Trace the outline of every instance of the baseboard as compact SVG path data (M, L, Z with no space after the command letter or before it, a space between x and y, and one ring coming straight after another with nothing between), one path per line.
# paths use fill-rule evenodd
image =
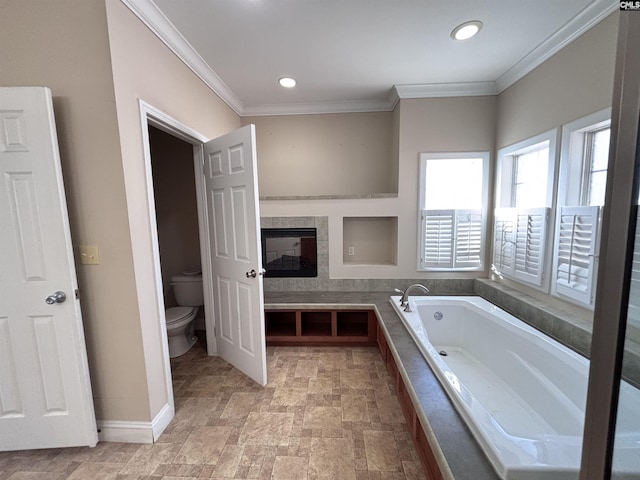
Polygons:
M121 421L113 421L109 420L101 421L97 421L98 433L98 437L99 441L108 442L136 443L154 443L165 429L173 417L173 408L167 403L151 422Z
M164 431L174 416L174 407L166 403L161 410L156 416L152 422L153 441L155 442L160 436Z

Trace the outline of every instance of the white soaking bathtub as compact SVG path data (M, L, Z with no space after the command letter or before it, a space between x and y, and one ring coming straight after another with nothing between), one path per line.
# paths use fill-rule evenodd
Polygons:
M500 477L506 480L567 480L578 479L581 452L589 363L586 359L480 297L444 296L409 297L412 313L405 313L399 306L400 297L392 296L391 301L425 358ZM620 413L628 417L618 425L624 425L626 445L624 464L615 466L617 472L626 472L629 478L640 478L640 391L624 383L631 394L624 394L628 404L620 405Z

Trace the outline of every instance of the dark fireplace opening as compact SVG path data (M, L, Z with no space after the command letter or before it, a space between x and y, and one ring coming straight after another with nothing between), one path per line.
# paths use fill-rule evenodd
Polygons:
M264 277L317 277L317 245L316 228L261 228L263 267L266 271Z

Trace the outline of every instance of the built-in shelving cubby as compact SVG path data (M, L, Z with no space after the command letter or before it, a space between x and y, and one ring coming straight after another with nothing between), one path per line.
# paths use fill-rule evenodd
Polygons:
M301 334L304 338L306 336L321 337L330 337L332 334L332 315L331 311L301 311Z
M398 217L343 217L343 264L347 266L370 265L397 265Z
M296 311L267 311L265 313L266 331L275 336L295 336L297 331L296 322Z
M265 309L266 339L268 345L327 345L331 344L350 345L375 345L377 336L377 321L373 311L365 310L336 310L332 309L310 310L305 309L287 310Z

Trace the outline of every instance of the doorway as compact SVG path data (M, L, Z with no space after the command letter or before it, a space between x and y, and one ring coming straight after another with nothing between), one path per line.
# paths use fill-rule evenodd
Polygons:
M149 129L153 127L191 146L195 184L205 317L206 347L208 356L218 355L262 385L266 384L266 352L265 348L262 276L249 273L260 271L259 212L257 185L257 165L255 143L255 127L251 124L211 140L179 121L139 99L143 155L142 173L144 177L147 216L132 233L146 241L132 243L137 275L136 280L139 291L140 308L146 310L141 320L160 335L143 336L151 379L159 380L163 376L163 385L158 385L163 391L166 402L161 408L160 419L153 421L155 431L161 432L173 416L175 410L165 311L165 303L156 212ZM154 393L153 402L165 402ZM162 357L162 365L154 360L158 354Z
M178 306L172 286L172 278L177 275L196 274L202 270L201 265L200 245L195 176L193 161L193 145L151 125L149 125L149 142L151 160L159 255L165 309ZM195 333L200 343L206 344L206 329L204 309L202 306L194 322Z

